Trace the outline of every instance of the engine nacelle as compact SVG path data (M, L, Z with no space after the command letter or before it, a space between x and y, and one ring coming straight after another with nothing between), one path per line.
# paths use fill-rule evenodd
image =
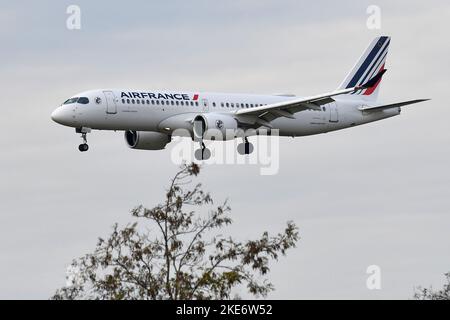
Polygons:
M238 126L237 122L235 118L231 116L223 114L212 113L198 114L194 119L193 130L194 138L198 139L217 140L231 140L235 138L237 134L238 130Z
M125 131L125 139L128 146L133 149L150 150L160 150L165 148L165 147L171 140L170 136L166 134L157 132L132 131L128 130L129 131Z

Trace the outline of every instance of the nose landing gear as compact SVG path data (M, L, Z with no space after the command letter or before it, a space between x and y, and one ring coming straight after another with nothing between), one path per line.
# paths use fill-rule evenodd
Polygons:
M85 143L83 143L78 146L78 150L82 151L80 152L85 152L89 150L89 145L87 143L86 134L83 134L83 142Z
M77 133L81 133L81 136L83 140L83 143L79 145L78 149L79 149L80 152L84 152L88 151L89 147L87 143L87 133L88 133L92 130L88 128L77 128L76 131Z

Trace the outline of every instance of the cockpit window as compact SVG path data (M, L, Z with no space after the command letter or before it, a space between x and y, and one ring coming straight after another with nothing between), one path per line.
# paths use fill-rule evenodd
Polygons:
M63 104L69 104L77 102L78 98L79 97L74 97L76 98L71 98L65 101Z
M75 98L71 98L65 101L63 104L70 104L78 102L78 103L83 104L87 104L89 103L89 99L86 97L73 97Z
M77 102L81 104L87 104L89 103L89 99L86 97L80 97Z

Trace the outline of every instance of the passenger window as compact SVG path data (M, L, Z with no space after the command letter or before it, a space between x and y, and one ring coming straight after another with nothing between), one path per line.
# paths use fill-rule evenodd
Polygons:
M229 107L229 103L227 101L226 106L227 107Z
M130 104L130 99L127 99L127 104Z
M197 107L199 105L197 101L196 100L195 104Z
M159 100L156 100L156 104L159 105Z
M184 102L182 101L180 102L181 106L184 106Z
M221 103L221 107L224 107L224 103L222 101Z
M178 106L179 105L179 101L176 101L176 105Z
M135 105L135 100L134 99L131 100L133 105L134 103Z
M192 106L194 106L194 102L191 101L190 104Z
M212 103L213 107L216 107L216 103L214 102Z
M140 104L140 100L136 100L136 103L139 104Z
M122 99L122 104L125 104L125 99Z

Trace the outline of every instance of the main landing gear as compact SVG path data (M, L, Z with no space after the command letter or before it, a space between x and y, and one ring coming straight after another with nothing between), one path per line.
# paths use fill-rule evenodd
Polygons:
M239 144L238 143L237 149L238 153L242 155L247 155L253 152L254 149L253 144L248 141L247 137L244 137L244 142Z
M244 142L239 144L238 143L237 149L238 153L242 155L246 155L250 154L254 151L254 147L253 144L248 141L247 137L244 137ZM208 160L211 156L211 151L207 148L206 147L203 141L200 141L200 144L201 148L196 150L195 151L195 156L196 160Z
M196 150L195 153L195 158L198 160L208 160L211 156L211 151L207 148L206 147L203 141L201 141L200 144L201 148Z
M88 134L91 130L87 128L77 128L76 131L77 133L81 133L81 136L83 140L83 143L79 145L78 149L79 149L80 152L84 152L88 151L89 147L87 143L87 132Z

